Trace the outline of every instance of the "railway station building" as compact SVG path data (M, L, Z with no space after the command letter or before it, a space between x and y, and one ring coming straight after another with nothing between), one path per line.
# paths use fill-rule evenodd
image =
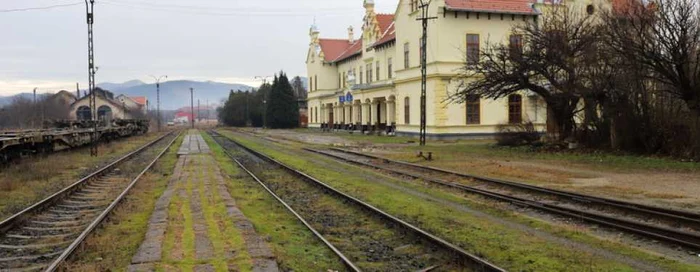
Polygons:
M417 135L420 130L420 116L421 70L420 59L422 30L420 18L419 0L400 0L394 14L378 14L373 0L365 0L363 4L365 9L361 33L357 39L351 26L348 30L348 37L340 39L322 38L319 27L314 25L309 29L310 41L306 60L309 83L308 103L309 127L359 131L371 131L401 135ZM458 81L454 79L464 66L467 54L477 54L488 43L501 42L522 43L522 36L512 32L513 25L528 20L534 20L542 14L538 8L546 3L527 0L433 0L429 9L429 16L437 18L429 22L429 33L427 41L427 100L426 111L427 135L431 138L466 137L492 137L500 124L533 122L540 131L546 128L547 111L545 102L533 93L525 91L503 99L494 100L471 96L465 103L449 103L448 96L457 90Z

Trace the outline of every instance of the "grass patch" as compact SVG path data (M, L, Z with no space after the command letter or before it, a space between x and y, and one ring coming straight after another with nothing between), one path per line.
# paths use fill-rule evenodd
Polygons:
M341 190L364 200L425 229L449 240L467 250L482 256L510 270L521 271L632 271L633 267L558 243L552 243L545 239L520 230L512 229L505 226L444 205L405 193L378 182L368 182L371 178L364 178L359 175L349 175L345 172L319 166L333 161L317 156L299 156L299 150L291 150L287 153L282 151L287 149L280 146L269 147L247 137L240 137L229 132L221 132L250 147L267 154L313 176L323 178L323 181ZM595 248L601 248L616 252L623 256L655 264L667 271L697 271L698 267L680 263L634 249L618 243L600 240L576 229L551 225L545 222L497 209L497 204L480 204L437 189L432 189L414 185L404 185L419 191L494 214L501 217L528 225L533 228L543 230L557 236L588 244ZM352 168L353 173L367 172L360 169Z
M208 135L204 134L204 138L210 147L224 175L230 194L236 201L239 208L254 226L259 235L267 236L270 245L277 258L281 271L323 271L343 269L344 267L333 253L314 236L310 231L254 181L247 177L224 153L221 147Z
M165 190L168 180L177 161L176 152L182 138L181 136L155 166L152 170L145 175L141 179L105 222L84 243L81 250L74 255L66 265L67 271L124 271L131 264L131 259L138 249L145 236L148 226L148 222L158 199Z

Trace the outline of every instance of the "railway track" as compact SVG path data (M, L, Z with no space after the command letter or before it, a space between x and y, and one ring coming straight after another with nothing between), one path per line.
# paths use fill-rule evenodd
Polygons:
M122 157L58 192L14 215L0 223L0 271L56 271L100 224L129 192L138 181L163 155L172 145L179 135L171 132Z
M211 130L210 135L221 145L229 157L293 214L342 260L348 270L353 271L369 270L382 271L505 271L505 270L434 235L356 198L340 191L307 174L292 168L266 155L251 149Z
M516 205L534 209L548 213L584 221L620 230L647 238L662 241L669 244L700 250L700 215L685 211L669 209L557 190L550 189L514 182L469 175L447 170L388 159L359 152L335 148L323 150L305 148L305 150L319 154L349 163L409 178L420 180L501 201L512 203Z

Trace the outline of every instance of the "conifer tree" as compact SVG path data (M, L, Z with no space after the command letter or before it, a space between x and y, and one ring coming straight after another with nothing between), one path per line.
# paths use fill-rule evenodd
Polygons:
M286 75L281 70L280 74L275 76L270 92L268 96L266 116L267 118L267 126L271 128L291 128L298 127L299 121L299 111L294 91Z

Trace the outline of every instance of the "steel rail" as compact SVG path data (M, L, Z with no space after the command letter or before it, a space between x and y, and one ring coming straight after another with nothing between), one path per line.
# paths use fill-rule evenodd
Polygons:
M225 137L235 144L250 153L262 159L272 163L291 173L311 182L316 185L345 199L380 216L385 219L395 224L399 225L440 246L452 252L463 259L473 263L479 271L490 271L505 272L506 270L495 265L486 260L479 257L445 240L415 226L359 199L342 192L327 184L305 173L295 169L279 161L260 152L254 150L230 138Z
M136 150L131 152L103 167L82 178L76 182L36 203L0 222L0 233L4 233L16 225L23 222L25 218L50 206L61 199L65 196L81 188L88 181L93 179L110 170L117 165L125 161L138 154L144 150L158 142L172 133L172 131L150 142Z
M157 162L172 146L174 142L178 139L182 132L181 130L177 136L173 138L161 152L140 172L138 176L133 179L127 187L123 191L86 229L74 240L69 247L65 249L61 255L56 259L52 263L45 271L50 272L57 271L60 267L75 251L85 240L107 217L118 205L126 196L136 184ZM161 140L167 136L168 136L174 133L170 132L157 140Z
M304 148L304 150L312 152L347 162L388 172L395 174L423 180L495 199L560 215L578 219L618 229L680 245L696 249L700 249L700 235L693 233L665 227L656 226L622 218L618 218L598 213L590 212L541 202L495 192L477 188L453 182L441 180L413 174L369 163L354 160L319 150Z
M346 267L352 271L360 272L361 270L346 256L312 226L298 213L275 193L260 179L229 152L216 140L214 141L222 148L223 152L251 177L262 187L280 203L301 222L320 240L341 259ZM225 136L213 131L209 131L209 134L214 138L225 138Z
M517 182L467 174L449 170L389 159L381 157L339 148L329 148L332 150L378 160L382 160L388 163L398 164L422 170L434 171L439 173L457 176L509 187L513 187L526 190L564 197L580 202L587 203L594 203L645 213L656 216L663 216L672 219L700 225L700 214L688 211L679 210L641 204L607 198L588 195L566 191L546 188Z

